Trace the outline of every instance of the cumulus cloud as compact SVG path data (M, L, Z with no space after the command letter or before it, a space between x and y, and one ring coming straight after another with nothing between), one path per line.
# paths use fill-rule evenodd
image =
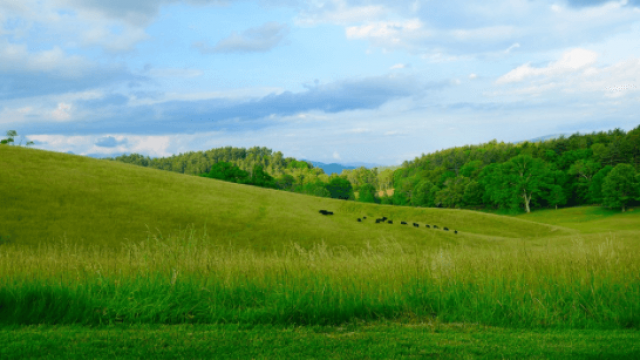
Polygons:
M525 79L537 76L556 76L571 72L575 72L595 63L599 55L595 52L584 49L577 48L566 51L559 60L548 64L548 66L539 68L533 67L528 63L520 66L497 79L496 83L500 84L523 81Z
M274 124L274 119L293 116L297 122L301 119L294 115L318 112L329 114L349 111L375 109L393 100L418 96L431 89L439 89L448 85L443 83L420 83L414 77L388 75L384 76L353 79L319 85L300 92L280 92L253 99L238 99L222 98L187 101L172 101L136 106L109 106L109 102L125 100L115 95L99 99L91 100L97 102L106 100L102 107L86 107L87 102L78 101L83 108L86 120L82 122L82 126L75 126L71 123L64 127L59 123L51 123L44 120L30 124L29 132L64 133L69 131L91 133L120 132L154 134L210 131L212 127L233 129L238 131L268 127Z
M55 46L48 50L30 52L26 45L9 43L6 39L0 39L0 100L76 91L80 91L109 84L132 81L145 81L144 77L133 75L121 65L98 65L78 55L68 55L61 49Z
M287 34L289 30L287 25L274 22L268 22L261 26L249 29L240 34L235 32L228 37L219 41L216 45L212 47L202 42L193 43L194 47L204 54L211 53L232 53L265 52L270 50L277 46L284 38Z

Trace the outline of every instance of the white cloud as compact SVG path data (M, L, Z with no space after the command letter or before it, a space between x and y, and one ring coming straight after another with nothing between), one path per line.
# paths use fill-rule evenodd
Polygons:
M168 150L172 142L176 140L169 136L144 136L116 134L111 136L122 143L114 147L106 148L96 145L103 137L103 135L73 136L59 135L29 135L29 139L41 143L38 148L61 152L71 152L84 155L93 153L114 154L125 152L132 152L144 154L154 157L164 157L172 155Z
M336 151L335 150L332 156L334 159L338 160L342 159L341 158L338 152Z
M474 73L470 73L472 74L469 74L468 78L471 80L473 80L477 78L477 75Z
M374 40L382 44L398 44L402 42L404 38L415 36L428 36L425 33L420 31L423 26L422 22L418 19L408 19L410 20L398 21L384 21L372 22L365 25L353 26L347 27L345 31L348 39L365 39Z
M98 46L111 53L125 52L133 50L138 43L149 39L149 35L147 35L144 29L127 25L122 27L122 31L118 33L114 33L111 29L112 25L107 23L105 24L96 24L80 34L80 41L85 46Z
M401 63L399 63L390 67L390 69L404 69L410 67L410 65Z
M0 41L0 72L13 72L17 71L40 72L54 72L68 78L78 77L78 73L90 67L90 63L81 57L76 55L66 55L63 50L56 46L49 50L45 50L38 52L29 52L26 45L9 43L5 38Z
M212 47L202 42L197 42L192 45L204 54L208 53L257 52L266 52L277 46L284 38L289 33L288 25L275 22L269 22L257 27L248 29L240 34L235 32L228 37L219 41L214 47Z
M168 68L164 68L154 69L156 68L149 70L149 74L154 77L169 77L189 78L198 77L203 75L203 71L196 69L190 69Z
M327 1L309 2L305 4L307 8L301 11L295 19L296 26L315 26L324 23L329 23L342 25L346 25L366 21L371 21L382 17L387 13L387 9L382 5L352 5L344 0L331 0Z
M71 116L70 112L72 108L71 104L65 103L59 103L56 109L51 112L51 117L55 120L60 121L64 121L68 120L72 117Z
M504 51L505 54L509 54L511 51L512 50L520 47L520 44L519 43L515 43L512 45Z
M351 133L361 134L364 133L370 133L371 131L370 129L364 128L355 128L348 131L346 132Z
M525 64L520 66L497 79L496 83L501 84L515 82L519 82L531 77L542 76L556 76L571 72L577 71L595 63L597 59L598 53L584 49L576 48L565 52L559 60L554 62L550 62L548 66L540 68L532 67L530 63Z

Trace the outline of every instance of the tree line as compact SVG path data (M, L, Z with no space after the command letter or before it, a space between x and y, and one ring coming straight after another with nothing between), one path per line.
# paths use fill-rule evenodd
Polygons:
M456 147L417 157L412 161L406 161L393 174L394 196L379 198L379 203L428 207L503 209L528 212L536 208L598 204L611 208L618 208L624 211L628 206L640 204L640 126L628 132L619 129L588 134L578 134L535 143L525 142L515 144L492 141L484 144Z
M125 155L109 159L160 169L318 196L365 202L407 206L486 209L529 212L533 209L596 204L625 211L627 207L640 203L640 126L628 132L619 129L588 134L576 134L539 142L505 143L494 140L484 144L455 147L420 156L397 167L345 170L339 175L328 176L322 169L313 167L311 163L300 161L264 147L243 148L227 147L152 159L138 154ZM393 195L386 196L386 189L394 189ZM383 189L385 195L377 195Z
M322 169L314 167L311 163L290 157L285 158L281 152L275 152L265 147L253 147L249 149L232 147L229 146L210 150L184 153L164 158L152 158L138 154L123 155L113 158L105 158L109 160L123 162L158 169L211 178L238 183L301 193L310 195L348 200L355 200L352 184L345 178L337 175L328 176Z

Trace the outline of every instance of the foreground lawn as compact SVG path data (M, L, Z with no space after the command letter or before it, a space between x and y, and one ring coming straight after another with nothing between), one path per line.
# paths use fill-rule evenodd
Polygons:
M366 324L337 326L289 327L270 326L244 327L236 325L113 326L92 328L77 326L33 326L13 328L0 328L0 359L7 359L197 359L437 359L640 359L640 333L636 331L553 330L547 331L515 330L464 324L378 322Z

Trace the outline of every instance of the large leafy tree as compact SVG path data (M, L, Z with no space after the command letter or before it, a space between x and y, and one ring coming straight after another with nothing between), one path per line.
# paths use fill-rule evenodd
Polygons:
M492 172L486 188L492 199L502 202L509 202L513 205L518 204L523 204L526 212L530 212L530 204L533 197L541 194L544 189L549 189L553 185L553 181L550 177L550 171L547 165L543 160L532 157L528 155L519 155L499 166Z
M461 176L456 177L447 179L444 184L445 186L437 193L436 198L436 202L441 204L445 207L453 207L460 206L464 204L463 198L466 187L470 182L469 178Z
M329 192L331 197L333 198L345 200L354 199L353 189L351 183L346 179L339 177L333 177L329 182L326 187Z
M610 208L619 207L621 208L622 212L625 212L626 206L634 199L640 199L640 195L638 189L639 185L637 175L635 170L630 164L618 164L609 172L604 181L602 189L603 195L603 205Z
M568 169L568 174L574 176L575 182L574 188L582 203L589 201L589 189L593 177L602 167L600 163L590 160L579 159Z
M603 198L602 189L603 184L605 179L611 170L613 170L613 166L608 165L603 168L594 175L591 182L589 189L589 200L594 204L600 204Z

